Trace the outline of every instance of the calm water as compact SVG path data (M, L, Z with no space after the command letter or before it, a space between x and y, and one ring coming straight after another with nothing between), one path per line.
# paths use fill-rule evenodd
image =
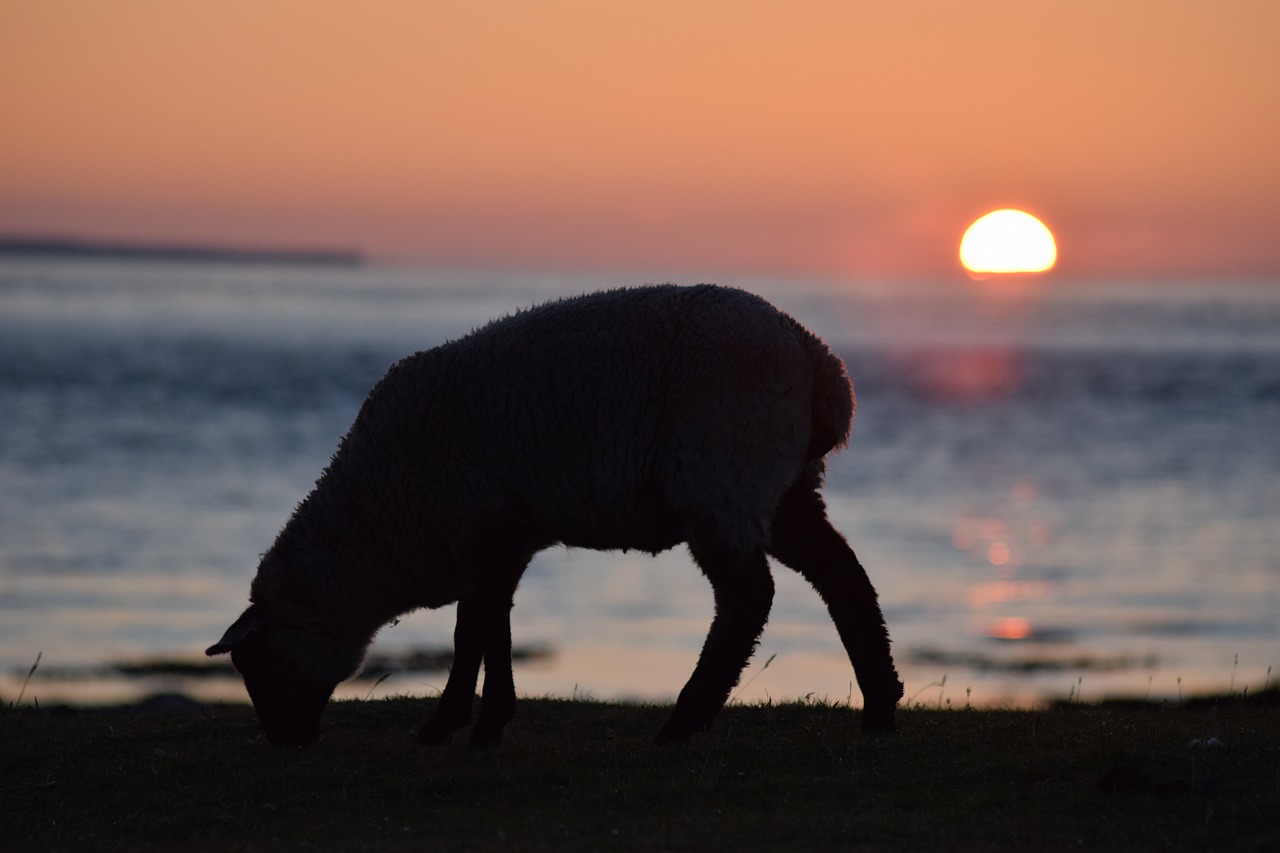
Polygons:
M851 539L880 590L908 693L923 701L984 704L1081 695L1087 700L1120 693L1174 697L1201 689L1259 688L1280 654L1280 284L1167 284L786 282L741 279L730 282L762 293L823 335L848 361L860 400L852 446L833 462L827 491L835 524ZM0 259L0 697L11 702L38 653L43 654L26 699L114 700L172 688L198 695L244 695L231 680L114 677L111 663L196 660L242 608L257 559L322 469L369 388L393 361L530 303L646 277L524 275L381 268L359 269ZM516 597L516 644L546 652L516 669L522 693L671 699L691 670L712 612L709 588L681 549L649 557L556 549L537 558ZM817 595L781 568L774 612L740 698L849 697L853 676ZM449 645L454 614L450 610L414 613L380 635L374 651L396 653ZM443 673L400 669L382 684L355 683L346 694L428 693L443 686Z

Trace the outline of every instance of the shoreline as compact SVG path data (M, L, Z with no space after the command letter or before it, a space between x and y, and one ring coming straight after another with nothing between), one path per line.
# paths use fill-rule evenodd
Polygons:
M218 262L222 263L356 267L361 266L367 261L360 252L346 249L302 248L285 248L281 249L174 243L136 243L63 238L17 237L0 235L0 257L101 260L146 261Z

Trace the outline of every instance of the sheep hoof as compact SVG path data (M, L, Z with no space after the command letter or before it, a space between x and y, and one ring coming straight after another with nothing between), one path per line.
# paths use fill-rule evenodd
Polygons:
M896 732L895 715L895 706L889 706L882 708L865 707L863 711L861 723L861 730L865 733L879 733L890 734Z
M692 735L700 729L690 727L674 717L666 722L659 731L655 738L656 743L664 745L686 745L690 740Z
M685 746L690 742L691 735L681 735L669 734L661 730L655 737L655 743L660 746L677 746L675 747Z
M443 745L450 740L454 729L437 724L432 720L424 724L419 731L416 739L419 744L428 745Z
M496 747L500 745L502 738L502 733L501 729L493 730L488 730L478 726L473 730L468 742L468 748L472 750L484 750Z

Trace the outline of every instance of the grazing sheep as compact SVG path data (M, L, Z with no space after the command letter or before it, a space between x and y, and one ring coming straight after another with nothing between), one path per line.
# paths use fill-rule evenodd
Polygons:
M321 714L337 684L355 674L378 628L407 611L458 602L453 666L437 709L420 731L421 742L440 742L469 722L481 663L487 673L472 745L495 744L515 710L510 615L515 589L532 556L555 543L597 549L639 549L655 554L684 541L714 590L715 615L700 659L658 739L681 742L710 725L740 677L769 616L774 589L767 554L808 578L830 610L864 696L863 730L891 730L903 688L892 663L887 630L870 580L841 535L829 524L820 494L827 452L847 442L854 408L852 388L841 361L813 334L757 296L731 288L664 286L613 290L549 303L491 323L468 336L402 360L374 387L326 470L265 554L251 588L251 605L207 654L230 653L271 742L304 745L317 740Z

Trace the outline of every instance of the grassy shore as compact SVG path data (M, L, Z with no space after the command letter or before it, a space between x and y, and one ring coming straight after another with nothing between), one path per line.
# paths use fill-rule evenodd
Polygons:
M657 747L651 741L669 708L561 700L525 700L500 749L467 751L464 737L443 748L419 748L411 738L432 702L406 699L340 702L329 707L320 743L304 751L267 746L249 706L213 706L178 712L10 708L0 716L0 848L9 849L651 849L1143 849L1274 850L1280 848L1280 705L1275 689L1253 697L1173 704L1064 705L1047 711L903 710L897 736L863 736L858 731L858 712L837 704L731 706L688 747Z

